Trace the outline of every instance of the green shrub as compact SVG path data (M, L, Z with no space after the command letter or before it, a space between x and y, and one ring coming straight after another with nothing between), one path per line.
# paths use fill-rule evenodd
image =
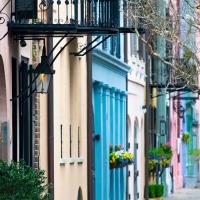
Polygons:
M35 170L32 168L28 166L23 162L22 161L18 163L12 161L10 165L4 161L0 161L0 200L49 200L50 196L48 192L49 186L46 182L46 178L44 175L44 171L42 170Z
M158 184L156 185L155 186L155 197L162 197L164 194L164 186L162 184Z
M157 198L158 196L158 198L163 196L164 194L164 186L161 184L151 184L153 185L149 185L149 198Z
M149 191L149 198L155 198L156 197L155 194L155 185L149 185L149 189L148 187Z

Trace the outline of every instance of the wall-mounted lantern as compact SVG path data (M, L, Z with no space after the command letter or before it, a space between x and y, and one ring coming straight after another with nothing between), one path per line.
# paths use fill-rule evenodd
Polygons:
M35 83L36 88L35 88L37 93L47 93L48 91L49 84L52 77L55 72L55 70L52 70L48 62L48 57L46 56L46 52L45 47L44 45L42 54L41 59L41 61L33 72L35 75L36 80Z
M197 134L198 133L198 129L199 125L198 120L193 120L192 126L192 130L193 134Z
M181 105L179 105L178 109L178 113L177 111L179 118L184 118L185 108Z
M174 111L178 114L179 118L184 118L185 109L180 103L177 107L173 106Z

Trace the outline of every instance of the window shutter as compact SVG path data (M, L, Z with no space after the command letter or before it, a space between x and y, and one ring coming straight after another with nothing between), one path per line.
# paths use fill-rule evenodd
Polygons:
M37 17L37 0L15 0L15 12L16 18L17 20L26 19L33 19Z

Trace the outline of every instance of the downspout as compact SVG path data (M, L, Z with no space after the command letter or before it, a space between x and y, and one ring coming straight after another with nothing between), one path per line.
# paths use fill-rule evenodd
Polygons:
M150 97L151 93L150 86L150 57L147 52L146 55L146 76L147 74L146 81L146 109L147 111L145 115L145 189L144 194L145 200L148 200L149 198L149 191L148 187L149 183L149 165L148 167L149 160L148 156L150 141L149 142L151 131L151 127L150 122L151 112L150 107L151 101Z
M88 200L94 200L94 189L93 191L94 186L93 181L94 183L93 172L93 115L92 96L92 89L93 85L92 80L92 54L93 53L89 52L86 57L87 63L87 171L88 175L87 178L88 196ZM92 40L92 37L88 35L87 37L87 41L88 45Z
M127 93L126 100L126 143L127 151L129 147L128 134L128 130L129 132L128 127L128 75L126 75L126 89ZM128 178L129 176L129 171L127 166L126 171L126 199L129 199L129 191L128 187L129 188L128 184L129 184Z
M128 140L128 75L126 75L126 89L127 93L126 102L126 143L127 151L129 147ZM127 63L128 63L128 55L127 40L127 35L125 32L124 37L124 62ZM126 180L126 199L130 198L129 197L129 193L128 186L129 182L128 179L129 175L129 171L127 167L126 172L127 175Z
M53 77L52 79L49 86L48 93L47 107L48 119L48 137L47 141L48 147L48 182L52 184L54 184L54 107L53 88ZM53 37L48 37L47 40L47 53L49 54L53 48ZM51 23L53 19L53 11L51 6L48 10L48 23ZM53 187L49 189L52 196L52 199L54 199L54 189ZM50 60L53 60L53 56L51 53ZM52 67L53 69L53 66Z

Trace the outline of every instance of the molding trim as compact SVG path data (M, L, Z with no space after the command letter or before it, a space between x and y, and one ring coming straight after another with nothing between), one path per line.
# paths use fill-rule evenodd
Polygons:
M107 64L108 65L104 67L106 67L113 70L114 71L119 73L125 75L129 72L130 72L131 68L129 65L121 61L121 60L110 54L105 51L101 50L97 48L98 49L93 50L93 51L92 55L94 59L101 60Z

